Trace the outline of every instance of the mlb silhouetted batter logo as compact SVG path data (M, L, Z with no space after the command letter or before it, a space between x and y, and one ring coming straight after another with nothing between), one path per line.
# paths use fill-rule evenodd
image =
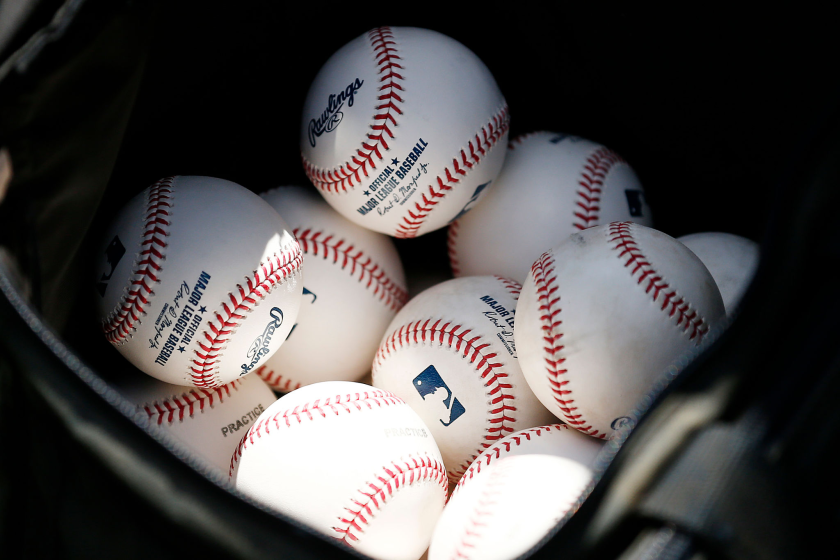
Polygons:
M413 380L413 385L425 402L438 402L442 404L443 408L440 415L440 423L447 427L465 412L465 408L452 393L434 366L430 365Z
M110 279L119 262L126 252L125 248L117 236L116 235L106 249L105 253L107 261L111 268L108 274L103 273L97 284L97 290L103 298L108 285L107 281Z
M490 181L485 183L477 186L471 198L467 202L461 210L449 223L451 223L458 219L469 211L476 203L482 191L486 189L489 185Z

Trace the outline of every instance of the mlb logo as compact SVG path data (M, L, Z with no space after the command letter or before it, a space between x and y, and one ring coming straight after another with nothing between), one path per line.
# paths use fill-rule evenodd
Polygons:
M433 403L440 403L439 420L445 427L450 425L465 412L465 408L453 394L434 366L430 365L413 380L413 385L425 402Z

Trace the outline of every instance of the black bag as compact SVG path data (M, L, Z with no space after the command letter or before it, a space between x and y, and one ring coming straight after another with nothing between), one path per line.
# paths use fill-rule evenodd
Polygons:
M832 549L832 528L840 513L831 452L840 438L840 362L836 268L840 253L835 227L840 206L840 115L838 109L837 37L826 15L756 17L706 12L662 22L658 15L601 6L559 6L549 15L536 6L489 3L478 5L294 5L81 0L0 2L0 361L0 425L5 431L0 475L0 550L40 557L175 557L188 554L216 557L346 557L354 553L237 493L199 458L153 426L101 378L122 359L98 334L90 296L91 245L117 207L160 177L183 173L224 177L259 192L281 184L307 184L298 151L300 113L309 83L331 52L373 26L386 24L428 27L450 35L477 53L494 74L512 110L511 136L536 130L558 130L597 140L620 152L638 172L653 208L657 228L675 237L699 231L727 231L761 242L761 266L735 320L697 353L681 357L636 411L639 425L607 444L597 485L578 511L531 552L535 558L801 558ZM448 271L444 230L398 242L408 275Z

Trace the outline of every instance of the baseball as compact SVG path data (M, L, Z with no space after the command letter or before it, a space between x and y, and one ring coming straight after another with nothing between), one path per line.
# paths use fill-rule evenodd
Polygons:
M593 479L593 471L580 463L560 456L533 454L505 457L488 469L487 475L466 485L450 499L434 530L428 556L429 560L463 559L510 560L520 557L536 546L568 516L575 513L587 494L587 490Z
M484 477L491 467L503 458L522 455L549 455L570 459L590 469L594 469L596 459L604 444L598 440L587 436L565 424L553 424L519 431L499 441L476 458L458 482L452 493L453 497L464 486Z
M443 227L474 205L498 174L505 158L509 120L507 104L490 72L477 56L457 41L434 31L416 28L382 27L369 31L338 50L321 69L310 88L304 106L300 142L305 173L331 206L348 219L368 229L403 238L415 237Z
M451 268L456 277L463 276L496 274L523 282L532 264L542 253L555 246L571 234L586 228L615 221L630 221L648 226L652 225L651 214L641 183L631 167L617 154L603 145L573 136L551 132L536 132L518 137L510 142L504 166L494 186L472 211L451 224L448 231L448 248Z
M606 438L627 420L626 416L652 386L655 379L682 354L699 345L708 332L725 318L723 302L713 279L701 261L683 244L656 230L628 222L618 222L587 229L573 235L535 261L523 287L516 325L515 338L522 370L531 388L545 406L566 423L594 437Z
M727 316L731 316L745 293L757 269L759 260L759 245L753 241L733 234L718 232L705 232L687 235L676 239L689 248L705 265L714 279L722 296Z
M391 238L369 230L350 222L333 210L313 188L281 187L263 194L263 198L280 214L291 228L301 247L305 272L302 301L296 324L282 347L256 371L277 391L287 392L304 385L322 381L358 381L370 371L371 363L387 326L407 299L404 272L396 249Z
M353 382L323 382L303 387L284 396L268 408L242 439L230 462L230 475L236 487L247 495L373 558L417 560L427 548L432 532L446 500L447 480L439 451L427 427L405 402L389 392Z
M556 421L533 394L520 370L514 338L514 322L520 285L510 280L489 276L454 279L437 285L416 296L398 313L388 328L373 362L372 377L374 386L395 393L417 412L429 428L439 447L451 482L455 483L478 455L504 437L519 430Z
M105 336L135 367L164 382L206 388L219 387L258 368L278 348L291 330L299 309L302 289L300 271L302 258L299 245L279 215L257 195L232 182L209 177L179 176L159 181L135 197L120 211L104 240L96 278L99 316Z
M178 386L159 381L149 376L138 374L121 376L115 383L116 388L130 401L146 414L150 422L168 432L187 447L201 456L223 473L228 474L231 457L243 435L264 411L277 399L271 389L258 377L253 375L234 380L224 385L210 389Z

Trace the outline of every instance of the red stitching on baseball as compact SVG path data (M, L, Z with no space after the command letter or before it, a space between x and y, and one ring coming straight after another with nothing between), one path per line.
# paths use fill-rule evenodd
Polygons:
M321 256L325 261L331 257L334 264L340 264L341 269L346 270L349 264L349 272L352 277L358 275L358 282L366 282L365 287L373 290L373 295L394 311L399 310L408 299L407 292L386 275L385 271L368 256L359 250L355 246L322 231L314 231L310 229L306 229L301 232L297 227L294 232L305 254L313 256Z
M383 466L380 474L373 475L374 481L357 491L364 497L356 498L351 498L352 506L344 509L350 514L338 518L342 525L332 529L342 536L337 538L349 545L359 540L358 533L364 533L364 526L369 525L378 510L401 488L415 483L429 480L439 483L444 493L448 490L447 478L445 468L441 462L429 456L423 457L409 457L409 460L401 463L393 462L388 466Z
M625 260L625 268L632 267L631 275L638 278L637 283L644 286L645 292L652 296L652 301L657 302L661 298L661 311L667 311L669 318L676 318L676 325L684 333L689 333L689 340L695 340L698 345L709 330L709 326L696 310L692 309L689 303L672 288L652 266L639 247L632 235L632 224L628 222L614 222L609 225L608 230L609 240L613 245L613 249L618 251L618 258Z
M515 281L498 275L492 276L499 281L503 285L506 290L514 299L518 301L521 293L522 285Z
M255 373L260 377L271 387L275 390L287 393L302 387L300 383L284 377L278 372L269 369L264 365L256 369Z
M452 497L464 485L467 480L471 480L475 475L480 474L482 465L487 466L496 459L500 459L502 455L510 452L512 448L517 447L524 441L531 441L532 436L539 437L544 433L549 433L553 430L558 431L573 429L564 424L554 424L552 425L542 426L521 431L487 450L478 458L472 462L470 466L458 482L456 487L453 490Z
M408 323L394 331L382 344L377 352L373 365L374 376L387 357L393 352L412 343L417 344L435 343L450 348L472 363L488 389L487 394L491 408L488 412L490 425L479 450L455 470L449 471L448 476L455 483L477 456L496 441L505 437L514 431L512 425L517 419L511 416L517 410L514 404L515 395L505 392L513 389L512 385L506 382L508 374L500 370L503 364L493 361L498 355L494 352L484 353L490 344L483 341L480 335L472 335L472 330L443 320L426 319Z
M353 188L362 181L362 175L368 178L368 167L376 170L376 162L383 160L382 149L389 150L388 139L395 137L392 128L397 126L396 116L403 114L400 105L404 102L400 94L403 90L401 82L404 78L399 72L405 70L398 61L402 60L398 53L397 45L390 27L382 27L371 30L368 34L377 64L380 84L378 100L380 104L376 107L373 122L370 126L372 132L367 132L367 140L362 141L361 146L349 160L336 168L329 170L319 168L302 156L305 172L312 183L320 189L329 192L347 191L348 187Z
M506 469L495 469L490 475L474 508L463 529L463 536L453 552L453 558L461 558L466 560L471 558L471 552L464 550L475 548L475 541L480 539L482 535L481 531L487 528L487 520L496 510L497 500L503 493L503 485L507 474Z
M456 220L449 224L447 239L447 248L450 265L453 275L453 276L457 277L461 276L460 263L457 253L457 239L460 227L460 220Z
M193 384L198 387L211 388L220 385L217 360L233 332L246 317L245 314L249 312L264 298L269 294L274 287L299 270L302 260L302 254L298 241L294 241L279 254L275 253L264 262L254 271L253 278L245 276L246 287L237 284L236 291L228 294L228 301L221 301L222 310L214 313L214 317L206 323L208 327L197 339L201 351L195 350L197 358L192 360L194 365L190 367L189 375Z
M526 140L536 136L540 136L546 134L552 134L544 131L536 131L522 134L510 140L508 144L508 150L514 150Z
M443 173L435 178L437 186L433 183L428 186L428 192L420 192L422 202L415 202L413 210L409 209L408 214L397 227L395 237L402 238L411 238L416 237L419 230L428 215L446 194L465 177L474 165L478 164L502 136L508 131L510 119L507 103L493 116L488 124L484 125L460 152L452 161L452 170L448 167L444 168Z
M272 429L277 432L284 428L289 428L307 421L317 421L317 418L325 418L355 411L373 410L380 407L406 403L391 392L373 389L359 393L341 394L300 404L291 409L282 410L270 417L262 419L251 427L239 443L232 456L229 473L231 477L235 466L241 457L244 450L253 445L264 436L270 435Z
M573 223L574 227L580 230L597 225L600 208L599 207L603 184L612 167L618 163L625 163L619 155L605 147L600 147L588 157L583 167L578 184L580 188L577 192L577 198L573 215L578 220Z
M559 317L562 310L559 306L560 301L559 288L556 283L555 264L550 252L545 252L534 264L531 269L534 278L544 344L544 360L550 386L555 402L557 403L566 423L591 436L605 439L608 435L592 427L577 411L577 407L573 405L572 391L568 386L569 380L564 377L568 370L562 367L566 359L563 355L564 345L560 344L563 336L561 329L562 321Z
M111 313L102 323L102 328L108 341L116 346L126 342L145 313L144 308L149 302L148 298L153 294L153 286L159 282L158 276L162 269L162 263L165 259L166 237L170 228L169 215L172 205L173 192L172 183L175 177L168 177L158 181L148 189L148 199L141 250L134 263L129 287L121 298L116 310Z
M238 390L242 383L242 379L237 379L227 384L211 389L203 389L195 388L180 394L146 404L144 408L150 420L154 421L155 416L157 416L156 424L161 426L164 422L171 424L176 420L183 421L185 416L192 417L196 412L203 413L206 406L213 408L214 400L221 404L226 398L231 396L231 389Z

